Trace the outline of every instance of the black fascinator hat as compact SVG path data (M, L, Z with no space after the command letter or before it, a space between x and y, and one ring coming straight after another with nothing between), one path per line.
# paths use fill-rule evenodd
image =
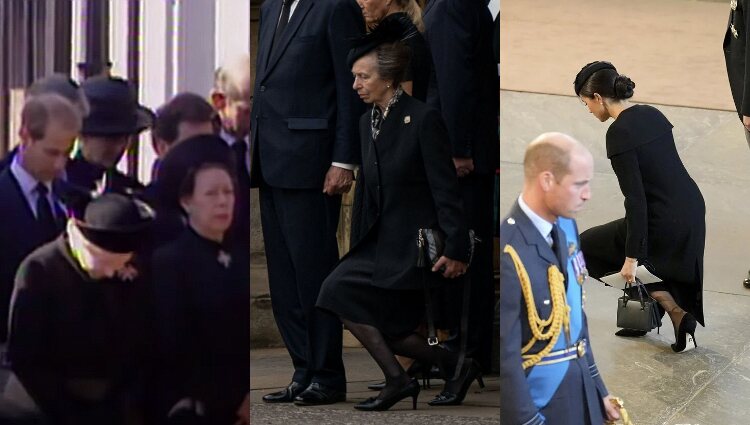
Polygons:
M576 76L574 83L574 87L575 93L578 96L584 85L589 78L595 73L601 70L610 69L616 72L617 71L613 64L609 62L605 61L595 61L586 65L580 70Z
M418 30L407 14L398 13L386 16L377 26L374 30L354 40L354 46L349 52L347 59L347 64L350 69L358 59L372 51L382 44L400 41L404 41L416 35Z

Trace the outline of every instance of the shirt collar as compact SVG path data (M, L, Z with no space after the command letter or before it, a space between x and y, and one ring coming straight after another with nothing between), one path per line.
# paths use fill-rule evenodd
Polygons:
M525 203L523 199L523 195L520 195L518 199L519 206L522 210L527 216L535 227L541 234L546 241L548 237L553 228L553 223L549 222L537 214Z
M221 128L219 133L219 137L227 143L227 145L232 146L238 139L236 138L228 132L223 128ZM243 139L246 143L249 143L249 135Z
M18 182L22 191L26 196L31 195L36 195L36 188L39 182L39 181L26 171L20 163L19 154L16 154L13 159L11 165L11 171ZM45 183L48 189L48 193L52 192L51 182Z

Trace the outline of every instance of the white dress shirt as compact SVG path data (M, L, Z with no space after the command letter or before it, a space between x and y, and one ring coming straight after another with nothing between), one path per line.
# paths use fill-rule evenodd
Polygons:
M529 218L533 224L551 247L553 243L551 232L553 228L553 223L549 222L534 212L524 201L521 194L518 199L519 206L522 210Z

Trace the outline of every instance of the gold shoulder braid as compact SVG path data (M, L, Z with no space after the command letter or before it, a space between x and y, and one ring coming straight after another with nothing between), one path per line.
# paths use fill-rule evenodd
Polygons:
M533 337L521 350L523 361L522 366L524 370L534 365L551 352L561 333L563 325L567 333L569 331L570 317L570 307L567 303L564 277L556 265L551 265L548 269L548 278L551 297L551 313L547 319L541 319L535 304L530 280L528 274L515 249L509 245L505 245L504 252L510 255L514 263L518 275L526 305L528 320ZM526 354L537 341L546 341L550 341L541 351L535 354Z

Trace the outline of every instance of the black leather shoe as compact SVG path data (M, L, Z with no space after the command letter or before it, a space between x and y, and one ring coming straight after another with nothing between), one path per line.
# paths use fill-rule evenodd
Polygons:
M648 333L644 331L625 328L622 328L615 333L616 336L625 337L639 337L644 336Z
M271 403L289 403L293 402L295 397L297 396L305 390L305 386L304 385L294 381L292 381L286 388L280 391L264 395L262 398L264 402Z
M335 389L326 387L318 383L313 383L295 398L294 399L294 404L301 406L311 406L332 404L346 401L346 393Z

